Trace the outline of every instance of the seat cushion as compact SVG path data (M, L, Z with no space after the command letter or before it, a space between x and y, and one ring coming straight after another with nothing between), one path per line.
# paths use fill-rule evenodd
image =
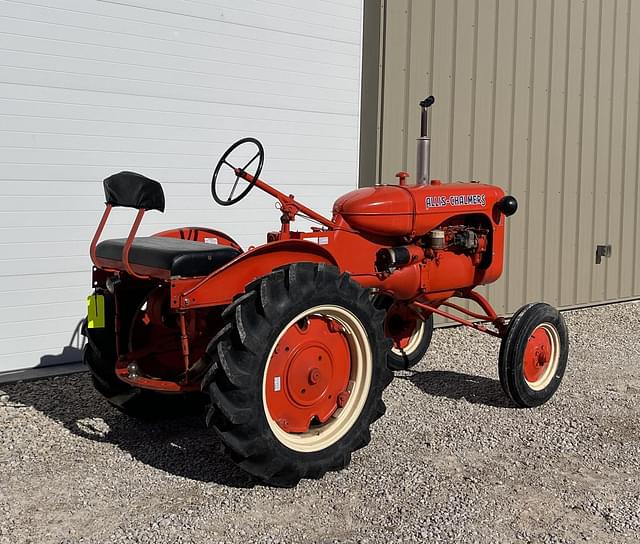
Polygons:
M158 269L169 270L171 276L191 277L196 276L205 276L228 263L240 254L240 250L227 246L164 237L136 237L133 242L129 255L129 263ZM97 245L96 252L96 257L115 261L122 261L122 253L126 242L124 238L106 240Z

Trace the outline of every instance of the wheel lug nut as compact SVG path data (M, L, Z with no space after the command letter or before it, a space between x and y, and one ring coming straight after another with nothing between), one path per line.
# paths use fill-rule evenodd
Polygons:
M345 406L351 394L347 391L342 391L344 392L339 393L337 397L337 406L341 408Z
M288 421L286 419L282 418L281 418L276 421L276 422L283 430L287 431L289 427Z

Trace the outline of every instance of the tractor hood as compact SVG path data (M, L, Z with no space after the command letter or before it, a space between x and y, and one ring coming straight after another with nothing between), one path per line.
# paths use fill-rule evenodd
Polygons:
M341 216L352 229L382 236L417 236L425 234L454 216L481 213L491 217L496 203L505 195L499 187L472 182L460 182L444 184L433 183L429 185L383 185L364 188L349 192L336 200L333 209L334 216Z

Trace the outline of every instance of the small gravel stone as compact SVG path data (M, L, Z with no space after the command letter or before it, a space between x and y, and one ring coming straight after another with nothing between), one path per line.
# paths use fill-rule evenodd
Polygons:
M487 336L462 328L437 330L425 360L410 371L400 372L384 394L388 413L374 425L371 444L354 455L350 468L317 481L303 481L294 489L272 489L255 482L220 454L220 444L198 416L151 423L128 418L109 406L94 389L85 374L0 386L0 544L32 543L243 543L336 542L359 543L396 542L511 542L569 544L581 542L637 542L640 531L640 303L630 303L566 312L571 344L568 371L558 394L546 405L532 410L517 409L506 399L497 380L496 365L499 343Z

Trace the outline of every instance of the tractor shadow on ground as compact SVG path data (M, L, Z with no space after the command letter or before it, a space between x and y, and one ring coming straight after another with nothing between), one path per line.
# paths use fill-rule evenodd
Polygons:
M407 375L396 377L398 378L408 380L425 393L439 397L444 397L454 400L466 400L467 402L501 408L514 408L515 406L503 391L499 381L494 379L450 371L433 370L427 371L417 371L409 370Z
M14 407L31 406L61 424L73 434L90 440L114 445L142 463L171 474L194 480L215 483L231 487L249 488L259 484L250 476L231 463L222 452L222 445L212 431L205 427L204 413L166 419L148 421L131 418L121 413L106 402L94 389L88 373L83 373L37 381L1 385L0 389L9 396L8 405Z
M78 322L72 334L69 344L63 347L61 352L57 354L49 354L43 355L40 359L40 363L37 367L46 367L60 365L70 363L76 363L82 360L82 352L85 342L85 338L81 333L81 329L84 319L78 320Z

